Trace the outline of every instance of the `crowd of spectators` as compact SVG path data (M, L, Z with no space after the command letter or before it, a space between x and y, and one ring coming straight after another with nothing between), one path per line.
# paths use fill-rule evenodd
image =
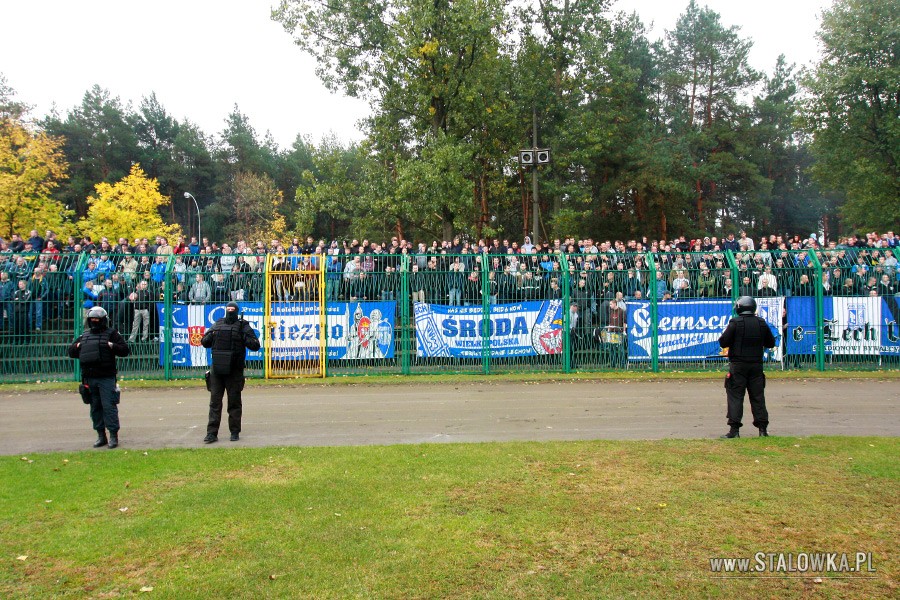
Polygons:
M742 232L721 238L608 241L556 239L536 245L526 236L522 241L457 239L415 244L393 236L389 242L302 239L225 243L180 239L172 246L165 237L134 240L84 237L61 240L50 230L43 236L32 230L27 240L16 234L0 241L0 327L23 337L48 326L70 328L76 296L81 294L85 307L100 305L109 312L111 323L130 335L129 341L148 341L157 329L155 303L164 299L170 289L173 302L191 304L263 299L265 262L272 255L270 292L274 300L304 300L318 297L319 280L315 273L321 260L325 271L325 298L329 301L400 300L405 268L410 301L463 305L563 298L565 281L581 326L618 326L625 301L654 297L660 301L732 297L736 288L738 295L767 296L815 295L819 286L824 295L891 296L898 294L897 249L900 239L891 232L844 238L825 243L814 235L804 238L773 235L754 240ZM725 254L732 250L737 267L736 279ZM821 281L812 256L824 267Z

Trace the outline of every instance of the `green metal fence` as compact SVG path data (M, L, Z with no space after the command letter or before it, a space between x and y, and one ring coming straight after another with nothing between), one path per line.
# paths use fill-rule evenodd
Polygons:
M177 361L170 346L164 343L171 339L175 324L171 321L174 306L193 307L202 307L206 305L221 305L231 301L258 303L264 302L265 272L265 257L253 254L207 255L175 255L169 259L165 288L171 292L162 294L159 301L165 307L162 324L164 328L159 333L164 346L153 345L157 362L155 370L157 378L162 367L164 378L175 379L193 379L202 377L208 367L204 365L196 366L184 366L184 361ZM248 378L261 378L264 374L263 360L247 361L245 372ZM198 350L200 331L188 331L189 345ZM160 354L164 365L160 367Z
M66 352L72 341L73 323L77 320L73 302L75 294L74 279L80 257L76 255L55 255L22 254L17 256L0 254L0 359L0 381L43 381L73 378L73 365Z
M454 373L554 372L634 370L652 372L712 369L726 360L714 346L705 354L684 356L684 345L715 337L738 295L753 295L782 341L769 358L771 368L806 370L897 368L900 313L897 250L828 249L817 251L703 252L587 254L427 254L331 255L311 258L325 265L324 291L304 286L299 256L287 256L271 263L285 274L274 276L267 298L264 255L0 255L0 382L78 380L78 363L65 357L68 346L82 330L87 308L101 305L131 346L131 355L118 363L122 379L198 379L207 368L199 339L215 308L233 299L254 310L261 335L270 327L262 320L263 303L323 301L329 357L325 366L327 375ZM353 337L377 330L377 352L351 357L346 348L363 343ZM264 377L263 361L257 357L247 363L247 377ZM703 315L718 314L711 326Z
M715 303L727 313L730 306L739 295L735 282L740 280L737 265L732 255L726 252L670 252L650 254L654 275L654 285L651 309L653 334L651 353L655 369L667 371L707 370L726 360L719 348L708 348L704 351L691 353L688 357L682 356L679 340L699 336L711 336L708 330L695 334L696 323L678 317L676 312L694 312L706 305Z
M438 254L409 256L409 327L403 327L409 346L409 373L490 373L490 337L488 316L492 302L498 302L501 293L512 299L522 294L515 279L508 287L504 279L502 293L497 271L490 269L495 257L488 255L462 254L458 255ZM439 356L431 356L422 344L424 337L430 334L428 325L433 323L431 307L449 306L447 324L455 329L462 345L455 354L450 355L451 349L442 347L434 353ZM423 336L416 335L420 330Z
M821 358L824 369L861 370L890 368L895 370L900 364L900 356L895 352L885 352L885 348L891 348L897 343L900 320L900 287L896 269L897 249L848 248L844 249L823 250L815 255L822 266L823 294L821 310L821 333L822 345L826 351Z
M409 305L400 299L409 297L402 287L407 281L405 275L409 267L408 256L399 254L364 254L356 259L349 255L324 257L326 289L324 295L326 310L326 331L329 342L346 348L351 345L351 338L359 332L352 330L358 308L361 313L364 306L389 306L393 302L392 314L384 314L383 309L378 309L373 318L382 323L394 323L389 331L383 331L382 335L389 339L385 342L386 351L371 352L379 357L368 358L364 351L353 358L329 358L326 365L326 373L332 375L401 374L408 363L410 327L409 322ZM344 270L348 263L358 264L358 268ZM368 323L373 328L379 328L380 322ZM365 312L371 316L371 309Z

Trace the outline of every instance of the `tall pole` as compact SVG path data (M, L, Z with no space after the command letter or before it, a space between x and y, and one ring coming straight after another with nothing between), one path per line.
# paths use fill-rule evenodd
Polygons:
M539 234L539 199L537 173L537 165L536 160L532 167L533 204L532 209L533 215L533 224L532 243L538 246ZM533 148L536 156L538 148L536 106L533 106Z
M197 211L198 219L198 245L202 243L201 229L200 222L200 213L199 206L194 196L190 192L185 192L183 197L192 199L195 205Z

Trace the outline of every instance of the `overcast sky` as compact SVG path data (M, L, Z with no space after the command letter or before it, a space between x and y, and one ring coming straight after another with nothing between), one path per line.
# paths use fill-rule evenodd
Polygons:
M54 102L62 114L80 103L85 91L96 83L135 106L153 91L164 107L177 119L189 118L209 134L221 132L225 118L237 104L261 136L268 129L281 146L289 146L299 133L316 143L331 132L344 142L362 138L356 123L369 112L365 103L328 92L314 74L314 61L300 52L280 26L269 18L274 0L156 0L150 3L125 0L10 0L2 9L4 25L0 41L0 69L21 100L34 106L37 117L47 114ZM724 26L740 25L743 37L753 39L751 66L770 73L779 53L801 66L817 58L816 32L820 14L831 0L757 0L751 3L737 0L699 1L719 13ZM673 26L688 0L617 0L612 10L637 11L645 24L653 23L650 39L656 39Z

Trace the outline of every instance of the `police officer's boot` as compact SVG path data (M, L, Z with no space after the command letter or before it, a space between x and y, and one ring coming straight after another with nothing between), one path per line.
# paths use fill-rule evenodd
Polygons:
M118 445L118 437L117 432L110 431L109 436L109 443L108 445L109 449L115 449Z
M739 438L740 436L738 427L732 426L727 434L720 436L721 439L728 439Z
M93 446L95 448L106 446L108 442L105 430L98 430L98 437Z
M767 428L765 427L760 427L759 430L759 437L768 437L769 435L767 432Z

